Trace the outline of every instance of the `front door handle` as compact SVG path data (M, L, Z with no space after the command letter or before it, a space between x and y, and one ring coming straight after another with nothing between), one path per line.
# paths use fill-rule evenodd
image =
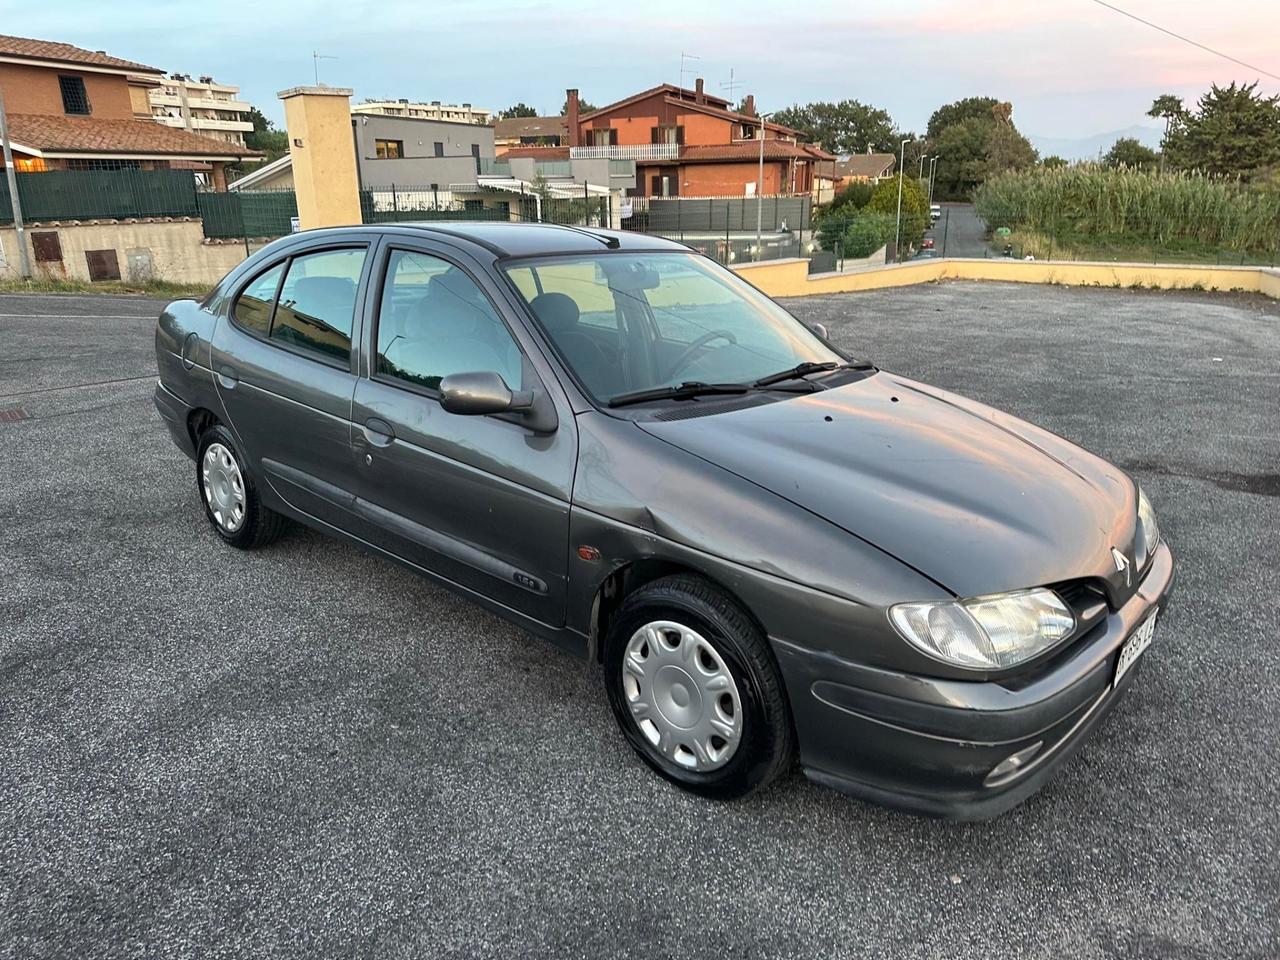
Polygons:
M227 366L223 366L218 372L217 377L219 385L223 388L229 390L234 389L238 383L238 376L237 372L233 367Z
M372 445L382 447L389 445L395 438L394 428L386 421L377 417L366 420L363 430L366 441Z

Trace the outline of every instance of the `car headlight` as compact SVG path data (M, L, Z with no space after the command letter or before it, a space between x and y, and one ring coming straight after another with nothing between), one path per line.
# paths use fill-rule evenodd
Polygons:
M904 603L890 607L889 614L892 623L904 638L929 656L957 666L981 669L1003 669L1032 658L1070 635L1075 627L1074 614L1052 590L1039 588L964 600Z
M1160 533L1153 508L1145 493L1139 490L1138 505L1138 519L1135 543L1135 561L1137 569L1141 570L1159 543Z

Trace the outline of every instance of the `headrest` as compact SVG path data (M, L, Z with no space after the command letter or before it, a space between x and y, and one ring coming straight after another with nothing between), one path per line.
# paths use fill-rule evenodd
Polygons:
M549 292L536 296L530 303L531 308L548 332L555 333L573 329L578 323L580 312L577 303L565 293Z
M355 284L350 278L318 276L298 278L292 285L292 299L302 307L312 307L323 305L347 306L354 302Z

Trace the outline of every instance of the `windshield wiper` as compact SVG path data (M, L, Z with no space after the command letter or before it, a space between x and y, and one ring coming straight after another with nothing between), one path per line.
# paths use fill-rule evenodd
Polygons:
M810 374L821 372L827 372L839 369L871 369L871 364L861 361L853 361L837 362L833 361L821 362L806 361L786 370L760 378L754 382L753 387L764 387L783 382L788 380L802 378Z
M612 398L608 403L608 407L617 407L656 400L669 399L683 400L705 395L748 393L752 389L752 385L743 383L709 383L698 381L687 381L678 385L633 392Z

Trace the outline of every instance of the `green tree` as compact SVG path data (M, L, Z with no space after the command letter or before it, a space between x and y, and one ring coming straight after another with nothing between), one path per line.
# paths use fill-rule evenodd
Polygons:
M887 224L890 217L893 221L885 240L892 239L897 228L897 216L900 180L902 185L901 204L901 244L904 249L919 242L930 223L929 204L927 196L916 178L899 175L895 178L882 180L878 183L866 208L866 212L881 215Z
M1038 158L1035 149L1012 123L1012 104L985 97L966 99L939 109L930 120L929 152L938 155L936 198L959 199L968 197L976 186L990 176L1009 171L1025 169L1036 164Z
M1270 168L1280 164L1280 95L1267 97L1257 92L1258 83L1238 85L1234 82L1226 87L1214 86L1200 98L1194 111L1188 111L1178 118L1168 135L1165 151L1169 163L1177 169L1198 170L1218 176L1238 176L1249 179L1261 176Z
M1165 149L1173 124L1182 118L1185 112L1183 102L1180 98L1172 94L1164 94L1157 97L1148 111L1146 116L1165 120L1165 128L1161 143L1161 150Z
M1047 169L1056 169L1068 166L1069 164L1065 158L1057 155L1050 155L1040 159L1040 165Z
M582 115L593 112L600 108L590 102L580 98L579 101L579 115ZM568 100L566 99L559 111L559 116L567 116L568 108Z
M946 128L969 119L977 119L984 120L992 118L992 111L1001 102L991 97L969 97L938 108L931 116L926 129L926 137L931 140L937 139Z
M800 131L810 140L820 143L824 149L837 154L860 153L870 150L874 152L896 152L899 137L891 117L886 111L854 100L844 100L837 103L821 102L793 106L776 112L771 119L775 122Z
M255 107L251 107L247 118L253 125L254 129L243 134L247 148L266 154L262 163L269 163L290 152L287 132L275 129L273 122L264 115Z
M534 108L529 106L522 102L499 111L498 116L501 119L526 118L537 117L538 113Z
M1118 139L1103 157L1103 163L1109 166L1139 169L1157 167L1159 160L1159 154L1136 139L1126 137Z

